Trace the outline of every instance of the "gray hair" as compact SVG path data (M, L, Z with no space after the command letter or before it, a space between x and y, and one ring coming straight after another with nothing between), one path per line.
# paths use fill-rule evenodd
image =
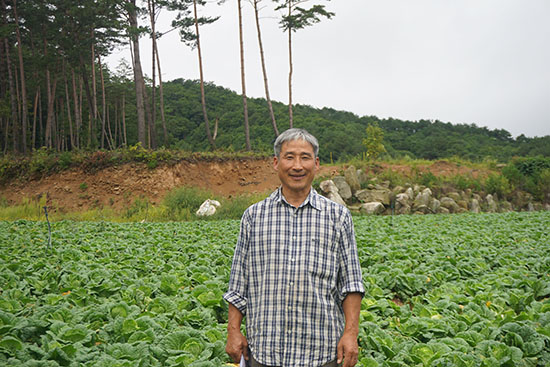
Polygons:
M279 135L275 141L274 146L274 150L275 156L279 158L282 146L286 142L297 140L303 140L309 143L312 147L314 152L314 156L316 157L318 156L319 146L317 139L312 135L304 129L295 128L291 128L283 132Z

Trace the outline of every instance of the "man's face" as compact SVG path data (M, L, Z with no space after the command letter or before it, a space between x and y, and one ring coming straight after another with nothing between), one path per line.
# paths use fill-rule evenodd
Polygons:
M299 139L283 143L279 157L274 157L274 168L277 172L283 188L283 193L288 194L301 195L308 194L312 182L316 173L319 168L319 158L314 156L314 151L312 145L304 140Z

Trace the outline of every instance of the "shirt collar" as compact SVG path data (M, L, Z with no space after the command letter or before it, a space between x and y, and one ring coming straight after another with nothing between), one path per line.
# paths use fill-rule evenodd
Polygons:
M319 195L312 186L308 195L304 201L300 206L301 207L305 206L309 204L312 207L318 210L322 210L321 205L321 200L319 199ZM290 205L284 197L282 193L282 187L279 187L271 196L274 201L280 203L284 203Z

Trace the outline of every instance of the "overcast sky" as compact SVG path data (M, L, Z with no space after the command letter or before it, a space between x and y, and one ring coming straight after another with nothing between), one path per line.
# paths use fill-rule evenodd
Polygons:
M407 120L433 119L456 124L463 123L508 130L512 135L541 136L550 135L550 1L546 0L384 0L333 0L325 3L335 17L295 33L293 40L294 60L293 101L297 103L349 111L361 116L374 115L383 118L391 117ZM204 15L220 14L221 18L216 23L200 28L205 80L236 91L241 91L236 0L229 0L222 6L210 5ZM278 19L280 15L272 10L272 0L263 0L261 25L272 99L286 103L288 99L288 56L287 35L279 28ZM163 80L199 78L196 50L192 50L180 42L178 33L174 31L163 36L159 41ZM243 0L247 94L253 97L265 97L252 4ZM144 37L141 42L142 65L147 75L151 75L150 39ZM114 68L122 57L129 60L129 51L119 48L107 60ZM160 15L158 31L169 30L172 14L165 12Z

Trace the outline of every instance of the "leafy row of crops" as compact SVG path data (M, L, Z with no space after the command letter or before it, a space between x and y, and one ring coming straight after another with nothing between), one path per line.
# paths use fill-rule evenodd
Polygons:
M220 299L227 284L234 245L238 232L238 221L138 224L57 222L52 225L52 246L48 245L47 225L42 222L17 221L0 223L0 365L45 366L223 366L228 360L224 350L227 305ZM362 302L360 329L360 366L549 366L550 359L550 212L522 213L439 216L357 217L355 221L359 252L367 294Z

